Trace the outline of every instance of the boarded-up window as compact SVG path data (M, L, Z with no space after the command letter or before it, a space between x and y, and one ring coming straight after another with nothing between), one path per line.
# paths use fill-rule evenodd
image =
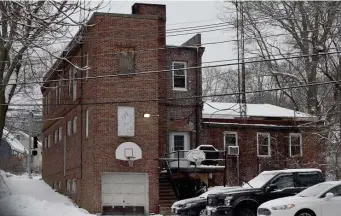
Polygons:
M118 58L119 70L119 74L131 74L136 73L135 69L136 53L134 48L120 48L119 51Z

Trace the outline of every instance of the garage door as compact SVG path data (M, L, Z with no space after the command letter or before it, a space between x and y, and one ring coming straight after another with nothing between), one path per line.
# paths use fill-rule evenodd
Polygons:
M108 208L112 208L112 212L118 213L124 210L126 213L139 212L143 211L148 212L149 202L149 195L148 175L145 173L102 173L102 206Z

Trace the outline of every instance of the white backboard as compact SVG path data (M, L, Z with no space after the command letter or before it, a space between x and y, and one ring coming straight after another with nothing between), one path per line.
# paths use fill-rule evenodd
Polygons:
M190 151L189 151L186 156L187 160L192 161L190 162L195 162L197 165L202 164L200 163L206 159L206 157L205 153L201 150L194 149Z
M135 109L134 107L118 106L117 116L118 124L118 136L126 136L130 137L134 136L135 130Z
M133 157L132 161L133 160L137 160L142 158L142 151L140 147L136 144L132 142L124 142L118 146L115 153L116 159L121 160L127 160L127 157Z

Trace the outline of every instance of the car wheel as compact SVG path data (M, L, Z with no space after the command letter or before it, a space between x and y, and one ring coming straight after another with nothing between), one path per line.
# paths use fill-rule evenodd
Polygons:
M252 210L247 208L243 208L238 210L238 214L236 215L241 216L256 216L256 213Z
M304 210L299 212L294 216L314 216L316 215L312 212L307 210Z
M199 212L199 216L205 216L206 215L206 211L207 210L203 209Z

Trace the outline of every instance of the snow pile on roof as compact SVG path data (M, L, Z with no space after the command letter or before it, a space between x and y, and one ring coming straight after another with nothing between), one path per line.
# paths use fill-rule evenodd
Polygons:
M1 215L39 216L96 216L94 215L90 215L86 210L79 208L68 198L56 192L42 180L34 179L28 179L27 176L19 176L7 174L0 170L0 174L11 193L11 195L0 198L0 215Z
M277 106L269 104L247 104L246 112L247 116L252 117L272 117L293 118L311 118L312 116L308 114ZM237 103L229 103L209 102L205 102L204 105L202 115L203 113L203 118L210 118L227 119L240 116L240 105Z
M13 150L17 151L21 153L27 152L27 151L24 147L10 132L5 129L3 131L3 135L4 139L8 142L12 149Z

